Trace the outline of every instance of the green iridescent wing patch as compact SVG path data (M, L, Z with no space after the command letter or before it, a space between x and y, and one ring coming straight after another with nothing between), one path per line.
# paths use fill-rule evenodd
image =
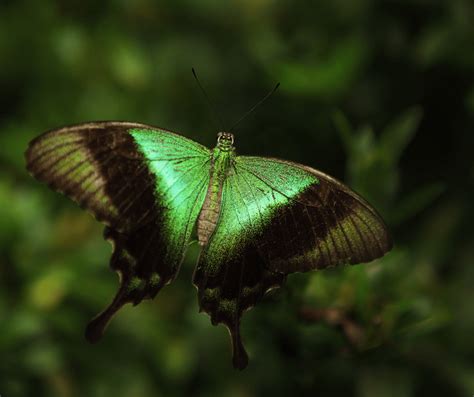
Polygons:
M210 314L213 324L222 323L227 326L231 334L233 345L233 363L236 368L245 368L248 360L241 340L239 327L242 313L256 304L268 290L280 286L284 281L287 274L325 268L331 266L367 262L379 257L390 250L392 243L382 219L361 197L341 183L323 173L301 165L277 159L239 156L235 160L234 165L224 183L221 213L217 227L208 245L204 248L195 272L194 281L199 290L200 308Z
M112 242L114 248L110 263L111 268L120 273L121 284L117 294L111 304L90 322L86 330L86 337L91 341L98 341L114 313L127 302L138 304L141 300L153 298L163 286L169 283L175 276L183 259L192 229L204 199L209 177L210 151L197 143L164 130L140 124L120 122L98 122L77 125L47 132L32 141L26 153L27 168L35 178L48 184L51 188L68 196L106 225L104 237Z

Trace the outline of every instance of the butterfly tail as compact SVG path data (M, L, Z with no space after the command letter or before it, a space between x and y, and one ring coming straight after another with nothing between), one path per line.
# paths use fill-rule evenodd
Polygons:
M123 284L122 286L110 305L104 310L91 320L86 327L85 334L86 339L91 343L97 343L102 337L104 333L107 326L114 315L123 305L127 303L128 299L125 299L126 293L126 288Z
M232 342L232 359L233 367L236 369L242 370L246 368L248 364L248 355L243 345L240 333L240 326L239 322L234 325L228 327L231 336Z

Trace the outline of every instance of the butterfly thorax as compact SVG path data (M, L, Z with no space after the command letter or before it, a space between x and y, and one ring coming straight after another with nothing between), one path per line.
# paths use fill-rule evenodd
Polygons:
M218 137L217 146L212 150L212 154L210 172L210 181L205 199L199 215L197 229L199 244L204 247L207 244L217 225L220 213L222 201L222 194L224 182L227 176L232 169L235 156L235 149L233 145L233 136L231 133L219 132Z

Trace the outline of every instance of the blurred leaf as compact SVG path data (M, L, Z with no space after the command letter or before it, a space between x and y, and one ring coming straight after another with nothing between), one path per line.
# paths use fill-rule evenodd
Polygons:
M412 217L432 203L435 200L446 190L445 186L441 183L437 183L424 186L419 188L414 192L404 197L391 212L390 217L391 223L395 225L400 224L408 219Z
M404 150L414 137L421 117L421 110L417 107L406 111L393 121L377 136L370 126L364 125L353 131L347 119L340 111L333 114L333 121L345 148L348 158L346 167L350 185L357 191L369 199L369 203L373 201L383 214L388 213L386 208L391 205L397 194L399 179L398 162ZM416 202L417 205L425 205L429 202L421 203Z
M289 92L308 95L313 95L327 100L331 100L347 92L357 77L368 56L368 49L363 39L356 37L352 37L340 42L329 50L327 54L315 55L305 63L289 61L280 63L278 67L278 73L281 77L281 81L282 89Z
M357 384L357 395L361 397L406 397L415 396L412 377L407 370L399 369L393 369L382 366L376 369L370 368L372 369L364 368L361 372Z
M407 110L385 128L380 135L380 149L386 160L395 163L400 160L399 159L407 145L411 142L417 130L422 114L422 110L418 107Z
M346 153L348 153L352 150L354 145L353 138L353 131L352 127L342 111L338 110L332 114L333 122L335 125L336 129L340 136L342 142L344 146Z

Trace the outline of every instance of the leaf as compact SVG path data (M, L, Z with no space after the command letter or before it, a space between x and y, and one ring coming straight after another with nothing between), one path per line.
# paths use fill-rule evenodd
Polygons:
M418 106L407 110L386 127L382 132L380 136L380 149L387 160L396 163L399 159L403 151L413 138L416 132L422 116L422 111Z
M390 215L391 224L399 224L412 217L436 200L446 189L445 185L442 183L434 183L421 187L401 200Z

